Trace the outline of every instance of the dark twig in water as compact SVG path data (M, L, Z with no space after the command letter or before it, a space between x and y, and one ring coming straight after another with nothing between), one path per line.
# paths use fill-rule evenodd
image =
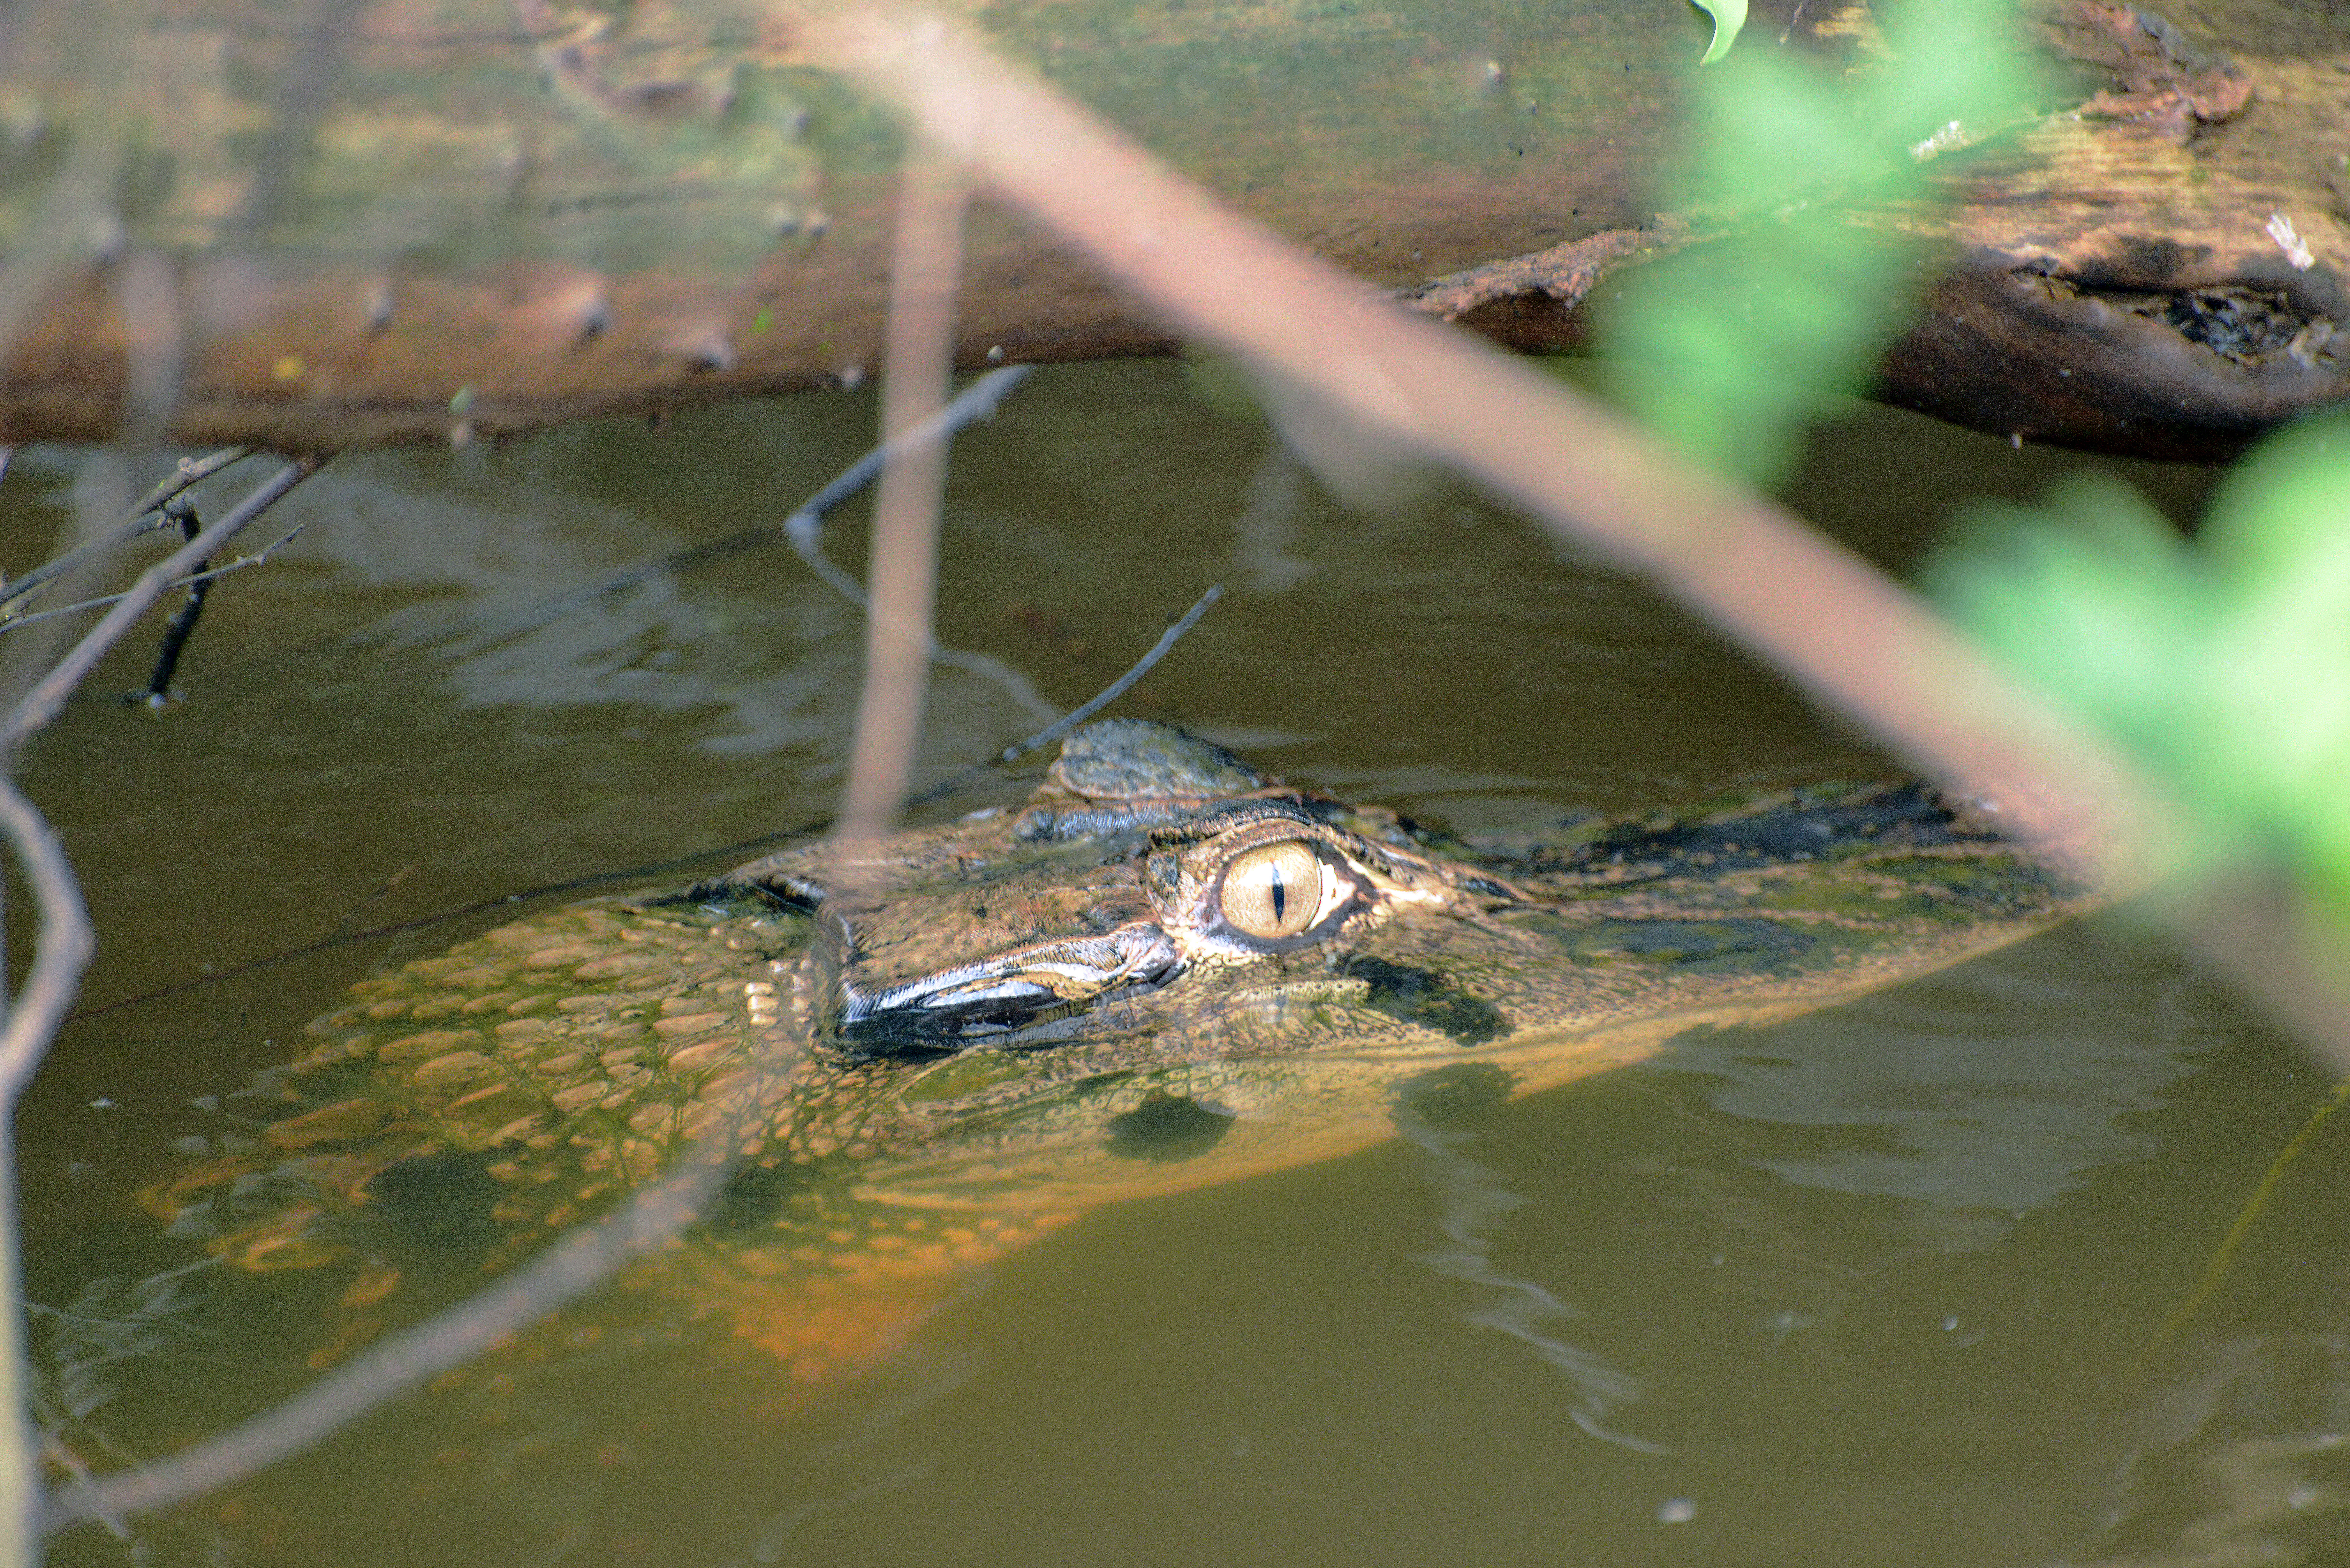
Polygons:
M760 1096L752 1094L724 1125L697 1143L678 1168L602 1220L574 1230L528 1265L442 1314L382 1341L301 1393L230 1431L151 1465L59 1489L41 1502L37 1527L46 1533L88 1520L109 1520L161 1507L238 1480L307 1448L388 1399L479 1354L498 1341L598 1286L624 1263L660 1246L691 1223L729 1176ZM955 182L949 220L960 233L962 190ZM950 296L960 251L947 259L941 292ZM892 808L903 794L902 777L883 782ZM935 448L900 437L889 447ZM893 314L893 327L910 312L901 300ZM851 794L849 814L870 811ZM908 370L902 353L894 361L902 376ZM935 527L936 495L927 500Z
M504 630L527 630L549 623L604 597L646 582L713 563L775 542L779 525L764 524L681 549L627 569L588 588L569 592L540 603ZM931 418L906 433L905 443L916 444L950 438L975 421L993 419L1004 398L1031 370L1023 365L986 372ZM868 485L880 470L884 450L878 446L830 482L784 520L779 530L798 547L798 527L820 527L823 516ZM862 602L862 588L843 574L848 596ZM827 561L817 570L837 573Z
M831 829L833 818L828 815L795 826L668 860L565 879L358 931L338 930L335 934L170 985L81 1010L68 1021L80 1022L130 1007L178 995L284 962L346 946L423 929L457 919L598 888L638 882L659 876L697 868L713 861L732 861L788 843L815 837ZM1221 584L1211 587L1131 669L1077 711L1075 717L972 763L910 798L908 808L928 805L954 794L1002 764L1034 751L1097 711L1130 687L1161 659L1221 595ZM363 908L406 875L404 871L389 879L353 909Z
M162 560L149 567L107 614L29 692L0 725L0 752L5 752L52 721L74 689L136 619L189 567L215 553L326 461L327 453L310 453L295 460L245 495L225 516Z
M935 413L916 423L900 437L884 442L864 455L785 519L782 526L790 545L815 574L850 602L870 614L870 602L862 584L824 555L821 539L825 516L871 482L893 452L916 451L949 438L973 421L992 417L1004 397L1031 369L1024 365L989 372ZM994 656L949 647L930 637L930 659L995 684L1033 712L1046 714L1054 710L1025 674Z
M307 525L298 524L253 554L240 556L221 566L179 577L163 585L164 591L209 583L234 573L266 564L276 552L299 536ZM128 593L119 593L14 617L0 617L0 634L56 617L107 607L120 602Z
M1176 620L1136 664L1096 697L1042 731L1004 750L995 760L1007 766L1023 755L1057 741L1130 690L1185 636L1222 594L1222 584L1211 585L1182 617Z
M143 692L144 701L151 707L161 707L168 700L169 688L210 590L209 560L200 561L183 606L167 621L158 658ZM193 505L176 500L166 504L166 513L177 517L183 540L192 541L201 531L201 519Z
M987 372L931 416L908 429L903 434L870 451L822 488L784 521L785 532L821 519L873 482L889 457L948 438L976 421L992 420L1004 398L1031 372L1031 366L1012 366Z
M90 540L24 575L0 590L0 607L16 602L75 569L97 556L142 535L175 525L176 520L163 512L167 504L191 487L251 454L252 448L235 445L198 459L182 459L172 475L160 483L129 510L122 522L108 534ZM0 627L15 624L19 618L0 618Z

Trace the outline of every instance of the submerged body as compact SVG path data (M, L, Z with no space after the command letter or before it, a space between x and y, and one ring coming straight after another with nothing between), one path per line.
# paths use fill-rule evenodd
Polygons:
M531 918L354 988L359 1000L313 1027L325 1043L264 1085L288 1104L251 1144L151 1195L181 1229L252 1269L337 1263L353 1272L328 1362L398 1308L401 1248L424 1211L497 1268L662 1170L694 1139L723 1134L743 1163L713 1215L627 1280L665 1314L719 1323L806 1377L874 1356L962 1272L1099 1205L1325 1158L1390 1136L1400 1120L1555 1085L1649 1054L1689 1028L1770 1023L1960 961L2077 912L2082 891L1916 785L1826 786L1681 820L1588 823L1543 842L1475 848L1386 813L1284 788L1226 753L1163 725L1111 721L1076 733L1030 804L862 846L823 843L764 859L670 898L579 904Z

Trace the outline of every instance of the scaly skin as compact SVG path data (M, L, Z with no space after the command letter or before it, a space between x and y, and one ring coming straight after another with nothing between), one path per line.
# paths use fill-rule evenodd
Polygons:
M964 1272L1107 1202L1236 1179L1362 1147L1440 1096L1518 1095L1647 1055L1688 1028L1769 1023L1959 961L2077 912L2085 897L1912 785L1842 786L1751 802L1691 820L1592 824L1546 843L1477 850L1391 815L1282 789L1231 756L1164 727L1118 722L1078 732L1028 808L907 833L877 846L809 846L663 900L590 902L535 916L355 987L356 1001L312 1026L325 1043L262 1085L286 1107L255 1142L149 1194L153 1208L246 1269L341 1265L355 1271L321 1365L374 1334L390 1310L420 1217L473 1216L462 1244L494 1271L607 1206L715 1128L739 1136L744 1164L716 1214L624 1280L654 1312L724 1326L807 1379L878 1356ZM1295 940L1257 940L1226 919L1222 879L1255 846L1307 846L1328 919Z

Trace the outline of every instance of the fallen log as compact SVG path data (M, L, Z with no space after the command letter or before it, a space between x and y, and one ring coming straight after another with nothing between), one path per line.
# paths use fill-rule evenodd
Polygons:
M263 0L106 1L21 16L0 85L1 440L94 440L152 427L183 441L302 448L503 436L560 421L862 380L878 363L899 138L887 116L808 57L789 11L733 0L598 6L529 0L324 0L297 16ZM1937 161L1939 206L1854 214L1944 241L1919 320L1887 358L1877 396L1978 428L2096 450L2180 458L2223 458L2274 422L2350 393L2340 338L2350 240L2338 127L2350 123L2350 32L2283 0L2248 0L2180 22L2105 0L2064 0L2022 25L2025 41L2070 83L2050 111ZM1529 350L1585 347L1611 278L1700 236L1659 198L1681 144L1711 21L1677 0L1544 0L1385 10L1371 0L1003 0L976 16L991 38L1255 219L1413 304ZM983 202L970 234L958 357L967 366L1179 352L1169 331L1034 227ZM1856 67L1875 44L1870 1L1761 0L1738 48L1797 49Z

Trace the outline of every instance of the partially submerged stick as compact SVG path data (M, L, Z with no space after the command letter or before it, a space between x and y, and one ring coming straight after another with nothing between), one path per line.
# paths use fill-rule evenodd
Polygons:
M173 474L160 483L129 510L127 516L109 533L69 550L0 587L0 607L16 603L110 549L148 534L174 526L174 519L164 514L165 505L191 487L252 453L251 447L233 445L201 459L181 459ZM26 618L8 616L0 618L0 630Z
M618 573L588 588L567 592L531 607L508 627L525 629L545 625L599 598L654 578L716 562L774 543L779 531L796 547L820 531L825 517L873 483L891 450L948 440L974 422L993 420L1004 399L1029 375L1031 366L1000 368L982 375L935 415L892 441L882 441L830 481L776 525L764 524L686 547ZM862 607L862 587L826 561L818 572Z
M69 694L127 629L180 576L225 545L278 500L323 464L328 454L310 453L296 459L254 490L216 523L146 570L101 620L35 686L0 725L0 753L5 753L53 720Z
M86 907L55 828L0 771L0 829L23 866L39 916L33 966L22 989L8 1005L6 1028L0 1035L0 1566L17 1568L36 1560L36 1501L38 1492L25 1417L21 1269L18 1261L12 1121L16 1102L48 1050L95 948ZM19 701L0 725L0 753L8 753L52 719L70 692L177 574L226 543L325 460L314 455L299 460L251 492L228 515L146 572L116 607Z

